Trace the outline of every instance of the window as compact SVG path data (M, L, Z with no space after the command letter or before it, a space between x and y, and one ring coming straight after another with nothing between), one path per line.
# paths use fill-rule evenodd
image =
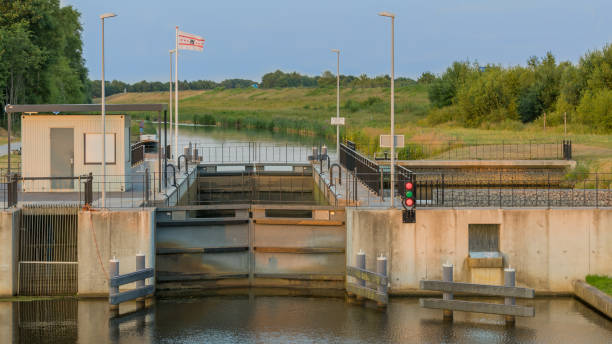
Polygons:
M469 246L469 252L499 252L499 224L468 224Z
M84 133L84 164L102 164L102 142L103 137L101 133ZM106 133L106 164L116 164L116 133Z

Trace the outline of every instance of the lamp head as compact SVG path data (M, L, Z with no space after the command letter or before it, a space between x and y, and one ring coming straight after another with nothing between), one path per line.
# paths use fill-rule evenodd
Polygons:
M340 53L340 50L338 49L331 49L332 52Z
M101 15L100 14L100 18L103 20L107 18L109 18L116 17L117 15L113 13L106 13Z
M380 16L388 17L393 18L395 18L395 14L389 12L383 11L385 12L380 12L379 15Z

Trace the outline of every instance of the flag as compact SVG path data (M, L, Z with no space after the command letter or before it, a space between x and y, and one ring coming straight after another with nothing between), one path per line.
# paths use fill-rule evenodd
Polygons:
M203 51L204 40L202 37L180 31L176 34L178 35L178 49L189 50Z

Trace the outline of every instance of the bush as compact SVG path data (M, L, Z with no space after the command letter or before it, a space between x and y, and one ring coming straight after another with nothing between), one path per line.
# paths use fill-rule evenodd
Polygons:
M606 133L612 131L612 90L608 89L603 89L595 92L587 91L582 98L577 110L578 114L578 120L583 123L593 128L597 131Z

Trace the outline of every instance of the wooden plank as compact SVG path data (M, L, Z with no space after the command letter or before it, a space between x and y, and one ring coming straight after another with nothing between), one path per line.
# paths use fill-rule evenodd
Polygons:
M203 210L230 210L249 209L251 205L247 204L223 204L221 205L197 205L183 206L169 207L156 208L156 212L165 212L180 211Z
M376 290L357 285L349 282L350 283L346 283L346 291L354 294L380 303L387 304L388 302L388 294L380 292Z
M222 253L239 252L248 251L249 248L246 246L239 246L237 247L225 247L203 248L158 248L155 253L158 255L183 254L188 254L211 253Z
M154 313L155 307L147 307L143 309L139 309L113 317L109 318L109 326L117 326L123 323L136 320L143 320L147 316Z
M232 274L216 274L212 273L202 274L183 274L177 273L175 274L170 274L158 275L156 279L158 281L156 282L191 281L220 280L223 279L237 279L248 278L248 274L244 273Z
M347 275L372 283L379 285L386 286L388 282L387 276L363 269L357 267L347 266L346 271Z
M154 276L154 268L145 268L147 269L140 270L122 275L117 276L110 278L110 286L115 287L126 284L152 277Z
M327 220L321 220L303 219L281 218L260 218L252 220L257 224L283 225L300 225L323 226L341 226L345 224L345 221Z
M344 253L346 248L321 248L299 247L254 247L255 251L265 253L295 253L299 254L320 253Z
M154 285L149 285L142 287L138 288L128 291L115 294L109 295L109 303L113 305L117 305L120 303L142 297L153 294L155 289Z
M193 218L182 220L156 220L157 226L170 227L199 226L222 225L229 224L244 223L248 223L249 219L246 217L239 218L235 217L229 218Z
M253 277L260 278L266 278L285 279L308 280L320 280L327 281L325 280L334 281L344 281L344 274L320 274L316 273L308 274L303 274L297 273L299 274L283 273L255 273Z
M536 315L533 307L529 307L513 305L497 304L457 300L427 299L420 299L421 306L425 308L442 309L446 309L456 311L471 312L491 314L532 317Z
M420 283L420 289L445 292L451 292L476 294L494 296L514 297L523 298L534 298L534 289L517 287L511 287L492 285L476 284L456 282L449 282L430 280L422 280Z

